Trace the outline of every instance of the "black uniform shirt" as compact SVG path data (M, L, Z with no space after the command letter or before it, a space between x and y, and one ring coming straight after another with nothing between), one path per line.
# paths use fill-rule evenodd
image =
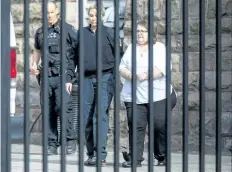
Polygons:
M66 52L66 63L68 62L69 56L70 55L74 53L72 53L75 42L77 34L77 33L74 27L71 25L65 22L65 28L64 32L66 36L66 48L65 46ZM34 47L42 52L43 50L43 27L40 27L36 32L35 34ZM47 40L50 39L54 38L54 37L58 36L60 37L60 22L61 24L60 19L58 22L53 25L52 25L48 27L48 31ZM60 44L60 39L59 40L59 46ZM59 35L57 35L58 33Z

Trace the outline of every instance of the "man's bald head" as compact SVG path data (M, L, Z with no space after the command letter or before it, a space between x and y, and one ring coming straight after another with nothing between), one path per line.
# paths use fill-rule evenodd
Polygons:
M47 10L48 24L51 25L57 22L58 20L58 9L56 3L52 1L49 1L48 4L47 8L48 8Z

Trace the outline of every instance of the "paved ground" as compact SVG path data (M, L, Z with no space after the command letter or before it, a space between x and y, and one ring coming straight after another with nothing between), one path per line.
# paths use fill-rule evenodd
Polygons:
M40 146L30 145L30 172L42 172L42 147ZM14 144L12 147L12 172L24 172L23 165L23 146ZM78 168L77 164L78 160L78 153L66 156L66 160L67 166L66 165L67 172L78 172ZM59 155L55 156L49 156L48 172L60 172L60 156ZM172 172L182 172L182 154L174 153L172 155ZM198 155L189 155L189 172L198 172L198 159L199 159ZM231 156L222 156L222 172L232 172L232 167ZM210 155L206 155L205 160L206 158L206 172L215 172L215 156ZM102 172L113 172L113 152L109 150L107 160L107 166L102 168ZM147 152L144 157L147 159L143 163L143 167L137 169L138 172L148 172L147 163L148 165L147 158ZM154 172L164 172L166 168L162 167L158 167L154 166ZM97 168L93 167L85 167L85 172L95 172ZM120 166L120 172L130 172L132 169L125 169ZM124 162L122 157L120 154L120 162Z

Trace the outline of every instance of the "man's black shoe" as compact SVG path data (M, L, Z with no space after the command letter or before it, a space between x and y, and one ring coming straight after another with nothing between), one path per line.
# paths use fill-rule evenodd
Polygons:
M56 147L52 146L48 146L47 153L49 155L58 155L58 152Z
M126 161L122 163L122 167L127 168L131 168L132 166L132 162L130 161ZM137 162L136 167L142 167L142 166L141 162Z
M69 155L72 154L76 152L76 141L74 140L69 140L71 141L67 141L66 149L66 153Z
M232 153L232 146L230 146L228 150Z

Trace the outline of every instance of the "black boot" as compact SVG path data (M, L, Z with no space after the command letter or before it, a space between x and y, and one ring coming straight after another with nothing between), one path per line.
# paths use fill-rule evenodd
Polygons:
M230 146L228 150L232 153L232 146Z
M122 167L127 168L131 168L132 166L132 162L130 161L126 161L122 163ZM142 167L142 166L141 162L138 161L136 165L136 167Z
M130 161L130 155L127 153L129 152L123 151L122 154L125 161Z
M131 156L130 154L124 151L122 152L123 156L124 159L126 161L122 163L122 167L127 168L131 168L132 167L132 163ZM137 161L136 167L141 167L142 166L141 161ZM143 159L144 161L144 158Z

